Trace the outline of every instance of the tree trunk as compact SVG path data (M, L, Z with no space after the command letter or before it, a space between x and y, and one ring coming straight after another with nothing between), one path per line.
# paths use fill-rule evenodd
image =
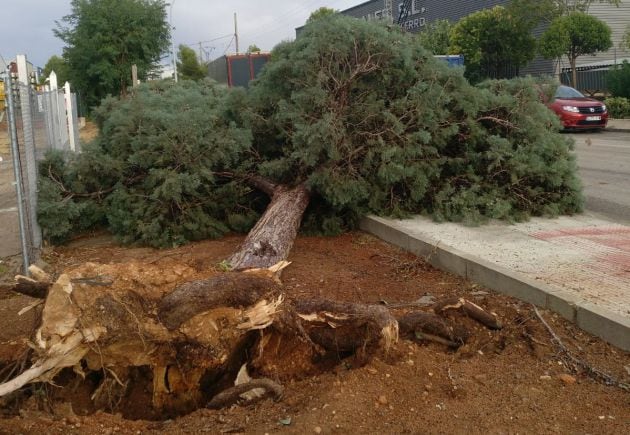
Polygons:
M303 214L310 200L310 194L304 183L292 188L283 185L277 186L266 184L265 191L272 194L272 200L265 212L247 236L244 242L229 260L232 269L236 271L253 268L268 268L281 261L285 260L288 256L298 232Z
M571 68L572 72L572 87L577 89L577 80L576 61L576 56L571 56L570 61Z

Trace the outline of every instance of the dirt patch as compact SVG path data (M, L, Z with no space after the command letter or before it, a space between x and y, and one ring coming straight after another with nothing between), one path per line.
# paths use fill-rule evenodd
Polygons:
M140 409L147 406L150 394L147 390L130 389L125 403L136 403L136 410L118 409L112 414L97 412L90 398L90 387L100 380L90 378L78 384L70 370L61 373L56 386L37 384L27 388L20 398L4 399L0 432L143 433L235 432L260 433L281 431L291 433L468 433L627 433L630 429L630 394L618 388L604 385L566 366L551 343L549 335L526 303L499 295L454 276L435 270L422 260L359 232L334 238L298 237L289 260L294 262L283 274L284 290L289 297L320 297L339 301L388 304L391 308L398 304L454 296L465 297L497 314L506 327L494 332L472 322L467 324L474 334L469 342L455 352L439 344L401 340L391 351L364 364L340 354L330 372L281 382L285 388L283 399L277 402L268 400L246 408L236 407L219 411L201 409L178 419L147 415L137 422L122 417L139 414ZM243 239L237 236L166 250L120 247L105 235L75 241L71 246L54 249L45 259L57 273L86 262L157 267L167 275L184 270L187 279L208 276L221 272L220 262L229 256ZM577 357L625 382L630 382L630 355L602 342L549 312L542 314ZM3 335L0 352L4 368L20 361L20 355L27 349L26 338L38 313L35 308L21 326L1 324L6 317L0 315L0 330L14 332ZM1 298L2 310L19 310L30 302L7 293ZM149 376L140 369L134 377Z
M85 126L79 130L79 134L80 142L83 144L90 142L96 138L98 134L98 128L94 122L86 120Z

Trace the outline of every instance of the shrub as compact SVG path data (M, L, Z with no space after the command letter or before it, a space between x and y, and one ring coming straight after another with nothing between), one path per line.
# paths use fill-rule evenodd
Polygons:
M628 61L624 61L622 65L608 71L606 78L608 88L613 97L621 97L630 98L630 64Z
M608 98L605 101L610 117L620 119L626 118L630 118L630 101L628 98L620 97L614 97Z
M251 137L249 130L235 125L232 113L238 103L238 91L231 92L210 82L198 83L184 81L179 84L165 81L145 84L138 88L130 98L105 100L94 116L100 128L100 136L79 155L71 156L64 164L64 158L56 153L49 154L41 166L39 219L45 236L53 242L58 242L70 236L75 231L101 224L106 226L124 242L136 242L159 247L183 243L187 241L221 236L231 229L242 231L248 229L256 220L259 214L251 207L248 187L231 178L221 176L241 159L241 154L250 147Z

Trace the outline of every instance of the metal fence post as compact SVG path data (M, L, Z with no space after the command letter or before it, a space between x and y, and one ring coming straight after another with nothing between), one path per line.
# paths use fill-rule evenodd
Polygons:
M24 274L28 275L28 268L30 264L26 227L25 223L26 219L24 207L22 178L21 177L20 163L16 121L15 116L15 110L13 92L13 86L10 68L7 68L6 88L7 108L7 118L9 133L11 141L11 150L13 162L18 209L18 217L22 254Z
M75 93L71 93L71 98L72 104L73 124L69 126L74 130L75 146L75 152L81 152L82 148L81 147L81 143L79 131L79 121L78 112L77 97Z
M32 100L32 90L30 85L20 85L20 95L22 119L22 128L24 141L23 146L24 161L25 165L22 165L23 179L25 179L26 207L28 216L27 227L30 231L31 240L30 253L31 259L34 260L39 256L42 240L41 230L37 220L37 167L36 154L37 152L35 140L34 115Z

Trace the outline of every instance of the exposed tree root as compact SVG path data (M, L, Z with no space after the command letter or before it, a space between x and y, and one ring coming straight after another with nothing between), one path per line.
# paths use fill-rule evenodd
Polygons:
M463 298L453 297L455 298L449 298L438 302L433 306L433 310L436 314L440 314L450 309L456 310L460 310L471 318L491 329L501 329L502 325L495 313L489 313L477 305Z
M16 282L12 289L13 291L32 297L42 299L46 297L48 290L52 284L51 282L40 282L28 277L17 275L15 278Z
M422 339L437 342L452 347L458 347L466 343L470 335L467 329L433 313L419 311L415 311L406 314L398 319L398 321L401 333L404 337Z
M282 386L268 379L246 380L234 386L235 375L243 364L248 364L261 375L281 379L300 377L324 370L341 355L356 355L365 362L379 350L388 350L398 339L399 333L407 338L428 340L456 348L466 342L470 333L462 326L435 313L416 311L395 318L387 307L317 299L285 300L278 275L288 262L272 268L223 273L204 280L186 281L188 272L183 268L175 278L158 278L166 273L153 264L102 265L87 263L60 276L48 290L42 315L42 322L35 337L37 357L32 367L0 387L0 396L11 393L29 382L51 381L63 367L73 367L81 376L87 371L104 373L104 378L91 394L96 408L114 409L123 399L133 378L126 375L135 367L145 367L154 410L172 415L184 413L203 406L221 407L240 402L246 403L258 397L282 397ZM450 308L459 309L493 329L500 325L495 316L462 299L436 305L436 313L442 313ZM171 284L170 289L162 287L164 279ZM251 395L252 390L264 393Z
M251 273L228 272L207 280L188 282L175 288L172 292L163 298L158 307L158 315L161 323L172 331L196 315L218 307L245 307L254 305L264 297L273 295L277 297L280 293L280 287L275 280L267 276Z
M275 400L279 400L282 396L284 390L282 386L277 383L265 378L255 379L243 384L240 384L225 390L213 397L206 407L216 409L230 406L240 401L247 401L245 402L250 403L264 396L258 396L253 399L247 400L242 397L244 394L256 389L261 389L265 390L265 395L269 395L273 396Z
M313 342L325 349L341 352L353 351L380 343L385 349L389 349L393 343L398 340L398 322L384 306L336 302L328 300L316 300L311 299L295 301L294 308L301 321L302 326Z
M559 351L561 359L564 361L566 366L576 373L583 371L590 377L607 385L611 386L615 386L624 390L630 393L630 384L622 382L615 378L611 375L593 367L585 361L575 356L570 352L561 339L542 316L538 309L532 304L533 311L551 336L552 338L552 342Z

